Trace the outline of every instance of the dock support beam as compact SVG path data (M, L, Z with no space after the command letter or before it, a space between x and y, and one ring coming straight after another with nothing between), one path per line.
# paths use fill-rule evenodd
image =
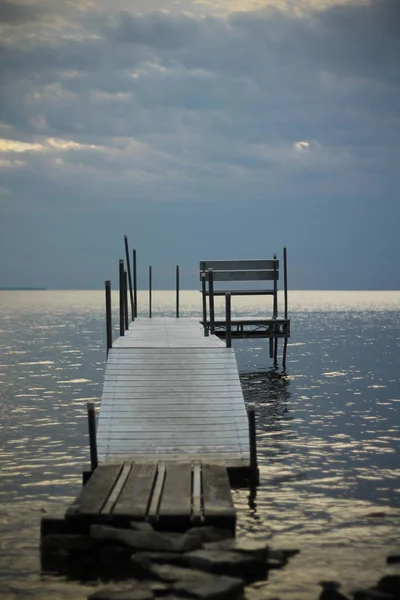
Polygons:
M134 302L133 298L132 279L130 264L130 260L128 244L128 239L126 235L124 237L125 247L126 259L127 269L129 284L130 302L131 306L131 316L133 322L135 318L134 311Z
M152 318L152 265L149 265L149 318Z
M129 330L129 324L128 305L128 280L127 271L124 270L124 312L125 330Z
M249 435L250 457L251 480L251 484L255 485L259 485L259 472L257 458L256 426L255 419L255 405L251 403L247 405L247 412L249 427Z
M213 269L209 268L208 271L209 296L209 300L210 322L210 331L212 335L215 333L215 321L214 298L214 288Z
M180 285L179 276L179 264L177 264L176 267L176 318L179 318L179 290Z
M112 321L111 298L111 283L109 279L105 283L105 291L106 313L106 334L107 354L108 356L109 351L112 347Z
M207 311L206 290L206 275L204 272L201 274L202 292L202 305L203 321L204 335L207 336L209 335L208 327L207 322Z
M94 402L88 402L87 405L88 420L89 438L90 452L91 470L92 472L96 469L98 465L97 448L96 434L95 413L95 407Z
M119 304L120 326L120 336L125 336L125 309L124 286L124 263L123 259L120 259L119 264Z
M137 317L137 266L136 253L136 249L133 249L133 283L134 303L134 315L136 319Z
M226 332L226 347L231 349L232 345L231 332L231 294L226 292L225 297L225 310Z

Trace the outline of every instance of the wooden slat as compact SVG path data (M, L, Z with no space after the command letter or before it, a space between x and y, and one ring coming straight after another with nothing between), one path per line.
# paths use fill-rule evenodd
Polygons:
M99 514L103 506L107 500L119 476L122 469L122 465L101 465L96 469L78 497L66 512L66 517L79 517L87 515L94 515Z
M132 468L121 495L113 511L114 516L119 517L127 517L133 520L142 520L146 517L148 505L154 483L154 479L156 474L156 463L133 463Z
M279 262L272 259L257 259L253 260L214 260L200 261L200 271L207 271L210 267L214 270L258 270L260 269L265 270L274 269L274 265L275 261L278 269L279 267Z
M158 513L165 480L166 470L165 463L158 463L155 485L153 490L152 499L151 497L148 513L149 520L153 521L158 518Z
M128 477L131 470L131 463L125 463L119 476L107 500L101 510L101 514L110 514L114 505L119 497Z
M260 270L244 271L235 270L230 271L214 271L213 274L214 281L273 281L279 278L279 271Z
M167 463L166 468L166 476L159 512L160 518L189 519L191 515L191 463L187 462L182 464L175 464Z
M232 290L233 289L215 290L214 288L213 296L224 296L229 293L233 296L244 296L267 295L274 295L274 289L268 289L264 290L260 289L253 290L245 289L240 290L236 289ZM205 292L206 296L209 296L209 292L208 290Z
M193 475L192 508L192 516L194 522L200 522L202 517L201 506L202 491L201 474L201 464L198 460L193 463Z
M204 503L204 515L207 521L221 518L234 521L236 514L230 490L230 486L226 468L220 466L207 464L203 463L202 468L203 497Z

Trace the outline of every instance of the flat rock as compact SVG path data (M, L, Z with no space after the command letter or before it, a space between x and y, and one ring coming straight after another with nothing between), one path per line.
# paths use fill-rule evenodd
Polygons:
M154 531L139 531L128 529L119 529L108 526L94 524L90 528L90 534L93 539L100 542L117 542L123 545L128 546L135 551L172 552L188 552L198 548L198 541L194 538L188 537L185 535L173 533L162 533Z
M267 564L266 562L267 569L279 569L283 567L287 564L287 559L282 559L272 558L268 557Z
M204 549L219 551L231 551L250 555L255 557L262 561L266 561L269 555L269 546L263 542L256 541L245 538L234 538L232 539L226 539L221 541L206 543L204 545Z
M182 556L181 561L183 565L211 573L240 577L248 581L253 581L265 577L267 571L265 561L251 555L239 552L235 552L218 550L201 549Z
M88 600L153 600L154 596L153 591L149 587L142 584L136 584L133 588L126 590L102 590L95 592L89 596L88 595Z
M170 552L137 552L131 556L131 561L147 561L147 563L164 564L181 565L182 563L183 557L182 553Z
M41 550L44 552L55 550L64 550L75 553L92 551L96 545L93 540L89 535L71 534L51 534L43 537L41 541Z
M195 527L186 531L185 536L189 539L196 540L199 549L205 543L215 542L231 538L232 539L234 535L232 531L228 529L211 526L204 526L202 527Z
M276 558L281 559L283 558L287 559L296 555L301 551L298 549L293 549L285 548L283 549L270 549L269 552L269 556L272 558Z
M141 531L154 531L152 524L148 522L144 521L131 521L129 524L130 528L134 530Z
M171 585L171 592L181 596L204 599L205 600L222 600L226 599L233 600L241 595L244 588L244 582L240 579L219 575L214 575L198 570L168 565L160 565L152 564L150 568L151 576Z

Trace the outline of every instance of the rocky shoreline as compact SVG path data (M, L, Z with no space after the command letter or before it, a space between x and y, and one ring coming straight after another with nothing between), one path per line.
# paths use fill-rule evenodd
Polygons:
M53 533L43 536L41 544L42 571L61 574L75 580L96 582L104 586L87 597L91 600L154 600L160 597L166 600L190 599L207 600L238 600L242 598L254 598L276 600L265 594L265 585L261 591L260 584L265 583L270 569L279 569L285 566L290 557L298 553L297 549L272 549L265 543L234 537L232 531L211 526L195 527L183 533L155 531L150 523L142 522L131 522L128 529L100 524L91 524L86 534ZM385 575L372 588L355 590L352 595L354 600L400 600L400 575ZM340 592L340 583L332 581L320 582L322 589L319 600L351 600ZM400 562L400 553L391 553L386 560L391 564Z

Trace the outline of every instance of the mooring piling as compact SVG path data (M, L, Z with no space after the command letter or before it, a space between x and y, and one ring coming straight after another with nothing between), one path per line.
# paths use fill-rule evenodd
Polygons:
M225 309L226 331L226 346L227 348L231 348L232 344L231 319L231 294L226 292L225 297Z
M137 266L136 253L136 249L133 249L133 267L132 265L133 271L133 283L134 303L134 313L135 319L137 316Z
M106 334L107 356L109 351L112 347L112 320L111 297L111 280L106 280L105 283L105 292L106 314Z
M97 447L96 434L95 411L95 406L94 402L88 402L87 405L88 422L89 438L90 453L91 471L94 472L98 465Z
M129 285L129 290L131 309L131 318L133 322L135 318L134 309L134 302L133 295L132 282L132 278L130 264L130 260L128 244L128 239L126 235L124 237L125 246L126 260L127 270Z
M256 433L255 410L255 405L251 403L246 406L249 428L249 436L250 458L250 466L254 479L253 483L258 483L258 479L259 477L258 472L257 449Z
M124 288L124 263L123 259L119 259L119 305L120 327L120 336L125 336L125 311Z
M206 273L202 272L204 273L201 273L202 295L202 312L204 335L208 337L209 331L208 333L207 317L207 313L206 292Z
M124 312L125 330L129 330L129 324L128 303L128 279L127 272L128 271L124 270L124 305L125 309Z
M149 318L152 318L152 265L149 265Z
M180 291L180 281L179 264L177 264L176 267L176 318L179 318L180 306L180 302L179 304L180 299L179 295Z
M210 330L211 334L215 334L215 327L214 292L214 285L213 270L211 267L208 271L208 277L209 297L209 301L210 323Z

